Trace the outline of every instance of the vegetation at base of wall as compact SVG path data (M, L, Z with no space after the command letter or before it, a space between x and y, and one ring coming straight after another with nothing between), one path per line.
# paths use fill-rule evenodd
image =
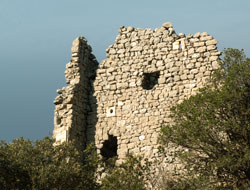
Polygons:
M146 186L147 176L149 175L150 171L151 162L147 160L145 160L141 157L136 157L130 154L128 154L126 158L125 162L108 170L109 173L102 180L102 185L101 190L118 190L116 189L123 190L146 190Z
M250 59L245 56L243 50L231 49L224 50L224 57L221 63L221 69L218 69L214 74L209 85L201 89L197 95L191 97L180 104L172 108L172 114L173 124L162 127L161 142L166 149L171 143L182 148L175 152L175 156L179 158L184 165L186 173L176 173L180 175L173 179L175 183L172 189L248 189L250 186L250 90Z
M95 151L94 152L90 145L84 152L84 156L78 152L72 143L63 143L54 147L54 140L46 136L44 139L32 142L32 141L21 138L17 139L10 143L5 143L3 140L0 144L0 189L26 189L24 190L34 189L38 190L43 189L59 190L72 189L80 189L82 188L92 190L96 189L100 186L97 183L96 169L99 163Z
M126 189L141 190L145 189L145 172L148 171L149 162L142 163L143 158L128 155L126 161L119 166L115 166L114 161L109 160L109 165L107 160L103 160L98 157L93 145L89 144L82 155L75 147L73 142L64 143L54 146L54 140L46 136L44 139L35 141L26 140L22 138L17 139L10 143L7 143L1 140L0 147L0 189L9 190L17 189L22 190L42 190L46 189L55 190L76 190L80 189L89 190L108 190L117 189L118 186L120 190ZM101 176L105 175L100 183Z

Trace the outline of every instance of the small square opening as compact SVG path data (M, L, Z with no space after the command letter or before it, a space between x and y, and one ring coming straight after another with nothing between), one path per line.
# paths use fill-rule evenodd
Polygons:
M115 107L110 107L106 109L106 116L109 117L115 116Z
M148 73L144 73L143 76L142 84L142 88L146 90L150 90L153 89L156 84L158 84L158 81L160 73L159 71L155 71L157 72Z

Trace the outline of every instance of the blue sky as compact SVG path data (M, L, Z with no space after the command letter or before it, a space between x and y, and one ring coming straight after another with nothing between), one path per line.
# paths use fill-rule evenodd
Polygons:
M182 32L186 34L200 32L207 32L219 41L219 50L229 47L245 49L246 54L250 58L250 0L244 0L188 0L129 0L123 1L117 0L14 0L0 0L0 96L0 139L10 141L21 136L31 139L40 139L53 131L53 100L56 96L56 90L65 85L64 73L65 65L70 59L71 54L70 50L73 39L80 35L85 36L92 47L94 53L99 61L105 59L105 49L114 42L120 25L144 28L153 28L160 27L162 23L169 21L173 23L174 28L177 33Z

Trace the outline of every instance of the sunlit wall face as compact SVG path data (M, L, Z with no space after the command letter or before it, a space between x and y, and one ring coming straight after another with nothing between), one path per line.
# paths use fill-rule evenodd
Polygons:
M65 64L70 61L70 50L72 42L77 36L85 36L99 62L105 58L105 50L114 42L117 35L117 31L121 25L145 28L155 28L168 21L173 23L177 33L182 32L186 34L206 31L219 41L218 47L220 51L227 47L244 48L248 58L250 54L249 36L250 28L249 11L250 1L243 1L239 2L231 0L209 1L205 2L196 0L186 1L169 1L163 0L153 1L147 0L143 1L119 1L115 0L101 1L96 0L88 1L74 0L70 1L64 0L59 2L46 0L42 1L27 0L23 1L17 0L0 0L0 82L1 86L0 93L0 138L9 141L20 136L32 139L39 139L53 131L53 112L54 108L53 101L56 95L56 90L64 86L65 82L64 76Z

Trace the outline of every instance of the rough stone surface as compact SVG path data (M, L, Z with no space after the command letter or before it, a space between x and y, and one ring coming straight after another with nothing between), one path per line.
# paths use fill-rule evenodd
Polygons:
M58 143L64 141L75 140L79 147L83 147L89 142L94 141L99 153L109 135L117 137L117 146L118 159L121 161L125 156L127 152L143 155L151 159L159 156L157 149L157 139L161 126L171 122L169 117L171 107L182 101L197 92L197 90L205 85L213 70L218 68L218 64L220 52L218 52L216 47L217 41L205 32L186 36L181 32L178 36L174 30L171 23L164 23L161 27L154 30L129 27L120 27L118 36L116 38L115 43L106 50L107 59L103 60L99 65L95 58L91 52L91 48L87 43L86 39L82 37L77 38L73 43L71 62L67 64L65 73L67 86L57 91L59 95L55 98L54 135ZM169 150L169 157L174 149L174 147Z
M53 133L57 143L63 142L64 141L75 140L78 147L84 147L86 143L86 132L89 124L89 120L93 121L96 120L96 114L93 114L90 103L94 100L93 95L93 81L95 77L96 71L98 67L98 63L95 58L95 57L91 52L91 47L87 44L87 40L83 37L79 37L74 40L72 46L72 58L70 62L66 66L65 76L68 86L62 88L57 91L59 95L55 98L54 102L55 106L54 117L54 129Z

